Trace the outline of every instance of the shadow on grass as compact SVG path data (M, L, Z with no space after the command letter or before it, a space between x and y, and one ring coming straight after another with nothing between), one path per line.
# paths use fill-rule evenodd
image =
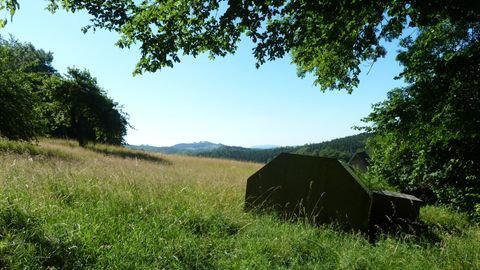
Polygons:
M110 156L114 156L124 158L128 158L144 160L153 162L157 162L169 165L171 162L158 156L145 152L137 150L131 150L117 146L101 145L91 144L87 144L84 148L95 152Z
M397 239L399 238L403 240L424 246L438 243L444 240L444 236L463 236L471 227L475 223L465 213L456 211L442 206L426 205L420 209L420 215L419 219L413 222L403 222L401 221L396 224L387 228L389 230L377 230L377 236L382 237L389 236Z
M193 216L188 219L185 223L185 227L193 234L200 237L202 236L205 237L213 236L225 238L224 237L232 236L238 233L240 229L240 225L233 221L227 219L223 216L219 214L214 214L207 216Z
M390 238L400 241L416 244L424 247L437 244L442 240L441 235L446 234L460 234L463 232L457 228L449 229L443 226L436 224L426 223L420 220L412 221L395 220L394 222L380 226L371 226L367 231L363 231L352 229L347 223L343 223L339 220L335 219L324 220L322 221L303 213L287 213L271 207L253 207L255 208L246 207L246 211L255 216L272 215L276 217L279 221L287 223L300 223L307 224L319 228L326 226L341 233L350 233L354 234L361 233L369 243L375 246L377 242L383 239Z
M374 245L380 240L389 237L397 240L402 241L413 243L424 247L437 244L443 239L440 236L442 232L440 231L434 226L421 221L415 221L413 222L399 222L383 228L377 226L370 229L368 236L370 243Z

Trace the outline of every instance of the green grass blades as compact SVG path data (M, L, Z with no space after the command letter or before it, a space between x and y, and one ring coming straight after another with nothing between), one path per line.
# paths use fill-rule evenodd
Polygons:
M343 232L331 225L318 227L303 221L285 222L271 214L260 215L243 212L246 179L262 166L259 164L213 159L143 153L147 158L124 148L98 145L82 148L71 141L45 140L31 146L53 154L34 154L30 151L15 151L4 145L0 155L0 268L7 269L284 269L480 269L480 228L465 217L447 209L429 206L422 209L421 218L429 233L436 237L417 238L410 235L382 235L374 246L363 235Z

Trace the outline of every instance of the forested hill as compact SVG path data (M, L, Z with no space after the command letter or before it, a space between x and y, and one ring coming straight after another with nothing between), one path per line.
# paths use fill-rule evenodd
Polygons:
M249 161L265 163L272 159L279 154L283 152L293 152L297 147L282 147L270 149L258 149L246 148L235 146L225 146L225 145L210 151L197 152L192 155L198 156L229 159L244 161Z
M340 138L329 141L324 142L315 144L309 144L302 146L296 148L293 153L310 155L328 157L335 158L343 161L347 161L351 158L353 154L359 151L365 150L366 139L372 134L365 133L356 135Z
M141 149L146 151L167 153L168 154L179 154L208 157L229 159L265 163L269 161L279 154L284 152L311 155L335 158L344 161L348 161L355 152L365 149L366 140L370 135L365 133L332 140L320 143L312 144L308 144L301 146L292 146L264 149L248 148L203 142L188 144L180 144L169 147L157 147L146 145L134 146L136 145L128 145L128 147L135 149Z
M223 145L217 148L212 150L193 153L193 155L199 156L230 159L265 163L269 161L279 154L283 152L311 155L335 158L344 161L348 161L353 154L358 151L364 150L366 141L366 140L370 135L366 133L340 138L325 142L300 146L282 147L270 149L255 149Z
M190 155L194 154L198 152L207 152L218 148L224 145L218 144L202 141L204 142L188 143L182 143L167 147L159 147L147 145L127 145L130 149L143 150L151 152L157 152L169 154L185 154Z

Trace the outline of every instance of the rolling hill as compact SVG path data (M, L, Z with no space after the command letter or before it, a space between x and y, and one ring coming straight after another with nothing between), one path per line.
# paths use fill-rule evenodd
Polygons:
M188 143L182 143L171 146L160 147L147 145L127 145L127 147L136 150L143 150L151 152L156 152L170 154L193 154L198 152L202 152L209 151L219 148L223 146L222 144L217 144L206 141L200 141L202 142Z
M203 142L187 144L179 144L169 147L157 147L145 145L137 146L131 145L127 146L133 149L141 149L147 151L157 152L169 154L180 154L207 157L266 163L282 152L329 157L338 159L347 162L354 153L365 149L365 143L370 134L358 134L320 143L312 144L308 144L301 146L289 146L263 149L255 148L247 148L236 146L231 146L220 144L216 144L209 142Z

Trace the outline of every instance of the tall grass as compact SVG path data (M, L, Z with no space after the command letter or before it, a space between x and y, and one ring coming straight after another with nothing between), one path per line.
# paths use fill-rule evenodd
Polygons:
M223 160L153 154L158 159L145 159L119 155L125 150L109 146L107 151L94 151L78 147L72 142L53 140L42 140L37 147L72 155L72 160L53 157L35 158L12 151L3 151L0 155L0 268L22 269L31 268L81 269L85 268L102 269L108 268L133 269L387 269L479 269L480 229L462 216L441 208L430 207L422 209L422 217L438 237L438 241L423 242L400 236L384 236L373 246L361 235L341 232L330 226L317 227L304 222L284 222L272 215L257 215L243 212L246 179L262 165Z
M6 139L0 137L0 154L17 154L31 157L51 157L64 158L68 159L73 157L69 153L56 149L53 147L43 147L37 143L32 142L20 141L14 141ZM57 142L61 142L58 139Z

